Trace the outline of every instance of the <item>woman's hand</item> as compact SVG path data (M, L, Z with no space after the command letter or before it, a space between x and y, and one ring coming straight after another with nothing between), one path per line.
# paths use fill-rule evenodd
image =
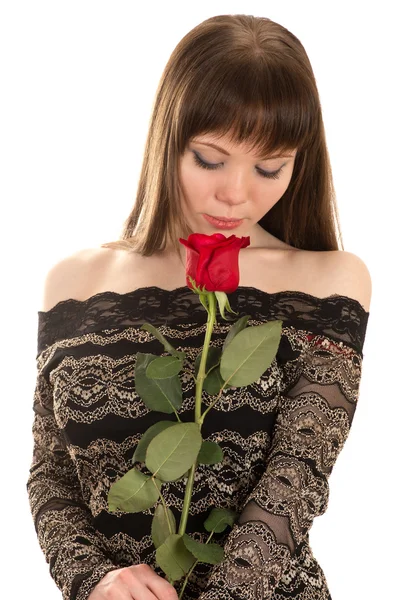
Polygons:
M90 594L87 600L178 600L178 596L174 587L165 579L156 574L153 568L144 562L139 564L111 571L104 576L97 584Z

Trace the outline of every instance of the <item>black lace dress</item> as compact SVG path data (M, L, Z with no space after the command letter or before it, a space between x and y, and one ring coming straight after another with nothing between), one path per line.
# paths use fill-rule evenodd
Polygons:
M330 600L326 578L309 545L309 532L314 518L326 512L329 494L329 476L349 433L358 399L365 336L369 314L357 300L336 294L322 298L295 291L268 293L242 285L229 295L230 306L239 313L236 318L249 314L248 327L276 319L283 320L282 337L276 357L257 382L245 387L228 389L206 416L201 432L204 439L215 441L223 448L223 461L213 465L198 464L186 532L204 543L210 534L202 526L212 507L230 508L240 515L233 527L213 536L212 541L223 545L226 557L218 566L198 562L184 591L184 598L206 600L281 600L285 599ZM186 286L169 291L156 287L141 288L128 293L101 292L84 301L67 299L45 312L38 312L37 381L34 394L33 455L27 487L35 529L52 576L64 600L86 600L96 584L109 570L148 562L160 576L166 577L155 561L155 550L150 533L154 507L141 513L108 512L107 496L110 486L133 466L132 457L142 434L158 420L176 420L175 415L150 411L135 391L135 354L139 352L167 355L154 335L140 328L145 321L157 326L175 348L186 352L185 369L194 373L194 359L203 346L207 314L197 295ZM163 484L161 492L179 524L187 478ZM184 421L194 421L195 383L190 373L180 374L184 400L178 416ZM231 326L218 315L210 345L221 346ZM203 410L215 398L203 391ZM143 462L135 466L150 475Z

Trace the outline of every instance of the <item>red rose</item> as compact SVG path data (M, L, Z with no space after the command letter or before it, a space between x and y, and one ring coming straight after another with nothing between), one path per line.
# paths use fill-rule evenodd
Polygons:
M250 236L238 238L234 235L230 235L227 239L221 232L210 235L199 233L189 234L187 240L179 238L180 242L187 248L186 257L186 283L193 290L189 277L193 278L197 286L209 292L215 291L232 292L238 287L239 278L238 254L240 249L250 245Z

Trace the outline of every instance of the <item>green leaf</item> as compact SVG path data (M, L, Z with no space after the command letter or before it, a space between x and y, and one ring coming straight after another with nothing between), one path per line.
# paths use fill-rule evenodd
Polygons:
M209 313L208 299L208 294L200 294L199 297L201 303L207 311Z
M232 310L229 301L228 297L226 293L222 291L214 291L218 303L219 311L223 319L227 320L226 319L224 312L225 308L231 313L238 314L237 312Z
M186 547L181 535L177 534L171 534L165 541L156 551L156 561L159 567L165 572L169 579L177 581L187 574L195 562L196 559Z
M195 462L202 444L202 438L198 424L193 422L179 423L159 433L150 443L147 449L146 458L146 466L151 472L164 482L178 480Z
M164 346L166 352L169 352L172 356L176 356L177 358L184 359L186 355L184 352L178 351L169 343L163 335L156 327L149 323L144 323L140 328L140 329L148 331L154 335Z
M158 357L149 364L146 370L146 377L154 379L164 379L172 377L176 375L181 371L182 367L182 361L176 357L170 356L166 356L162 357Z
M161 502L156 508L152 522L151 529L151 536L156 549L163 544L169 535L176 533L176 521L173 513L170 508L164 507Z
M225 554L223 548L219 545L215 543L203 543L195 540L186 534L183 534L183 541L187 549L194 555L196 559L200 562L211 564L218 564L225 558Z
M282 324L282 320L274 320L258 326L247 328L239 332L229 344L222 355L220 366L220 370L223 380L236 387L246 386L258 380L261 376L271 364L277 353L281 338Z
M161 421L157 422L146 430L139 441L133 456L133 462L145 462L146 452L147 448L149 444L156 435L165 429L172 426L176 424L175 421Z
M185 478L189 476L190 470L189 470L179 478L175 481L180 481Z
M223 380L220 374L220 367L219 365L210 372L205 379L203 385L203 389L210 395L215 395L219 393L221 389L225 382ZM226 385L227 388L231 386Z
M160 491L162 483L157 478L151 477L142 473L135 468L130 470L111 486L108 495L108 503L109 511L113 512L119 509L123 511L132 513L141 512L153 506L160 496Z
M220 362L221 356L221 349L213 346L208 346L208 352L206 360L205 370L205 374L209 374ZM200 364L202 358L203 350L201 350L197 355L195 360L194 367L195 377L197 377L199 372Z
M178 376L160 380L147 378L146 373L148 365L158 357L154 355L138 352L136 356L135 377L135 389L147 407L151 410L170 414L176 410L180 409L182 404L182 390L180 380Z
M219 533L224 531L228 525L232 527L239 515L234 511L224 508L213 508L211 512L205 521L204 524L205 529L210 532L214 531L215 533Z
M222 349L223 353L224 351L235 336L246 327L248 319L250 318L250 315L245 315L239 319L233 324L228 333L226 337L223 345Z
M217 464L223 460L223 450L216 442L205 440L202 444L200 451L197 458L197 462L200 464Z

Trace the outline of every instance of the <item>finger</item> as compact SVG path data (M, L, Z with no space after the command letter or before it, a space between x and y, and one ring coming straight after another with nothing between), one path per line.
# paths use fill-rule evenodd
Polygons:
M133 600L163 600L161 596L154 595L150 589L146 585L139 581L136 581L131 584L129 591L130 595ZM130 600L130 596L129 599Z
M141 581L145 583L150 591L154 594L157 600L178 600L178 596L176 591L174 587L165 579L157 574L154 570L150 565L146 565L148 569L143 568L143 576Z
M147 585L150 590L154 593L157 599L162 600L178 600L177 592L173 586L163 578L159 577L157 579L153 578L153 579L148 580Z

